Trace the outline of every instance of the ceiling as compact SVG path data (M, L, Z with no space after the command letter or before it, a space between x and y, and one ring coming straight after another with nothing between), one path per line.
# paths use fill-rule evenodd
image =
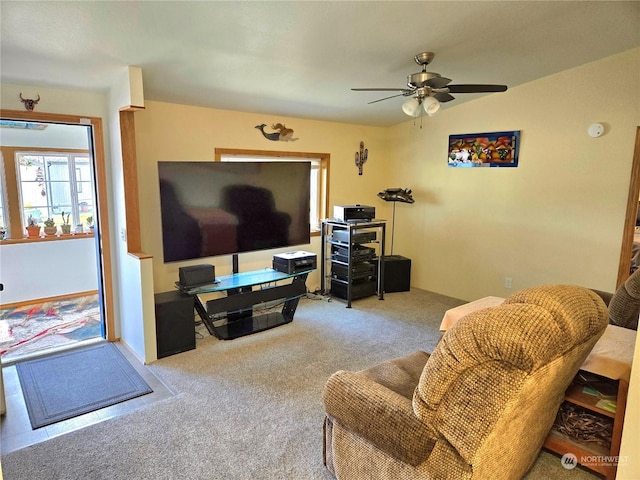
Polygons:
M285 116L370 125L387 126L408 120L401 110L403 96L369 105L371 101L390 95L386 92L351 92L350 87L405 87L406 76L421 70L412 57L419 52L432 51L437 55L427 69L454 80L451 84L470 83L505 84L512 88L640 45L640 2L604 1L353 1L258 1L158 1L80 1L66 2L0 1L0 78L1 82L106 90L128 64L142 67L145 99L265 114L267 122ZM456 100L443 105L448 109L484 94L456 94Z

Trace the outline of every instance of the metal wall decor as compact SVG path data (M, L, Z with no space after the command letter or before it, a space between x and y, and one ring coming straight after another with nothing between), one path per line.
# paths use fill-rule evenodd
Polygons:
M293 137L294 130L286 127L285 125L280 123L275 123L277 124L272 124L271 128L276 131L271 133L265 132L264 128L268 125L264 124L258 125L254 127L260 130L265 138L272 141L295 141L299 139Z
M413 198L411 189L393 188L388 188L383 191L378 193L377 196L385 201L389 201L407 203L413 204L415 201Z
M26 110L29 111L33 111L35 107L36 104L40 101L40 97L38 93L38 99L24 99L20 91L19 97L22 102L23 102Z
M364 143L362 140L360 143L360 147L359 152L355 152L355 163L358 168L359 172L358 174L361 175L363 174L363 166L366 161L367 161L368 155L368 149L364 149Z
M393 255L395 224L396 203L398 202L411 204L415 203L411 189L393 188L388 188L376 194L378 197L388 202L393 202L392 224L391 243L391 255Z

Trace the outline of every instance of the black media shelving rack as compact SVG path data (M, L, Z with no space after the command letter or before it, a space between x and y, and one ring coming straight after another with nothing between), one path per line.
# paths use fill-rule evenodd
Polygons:
M327 219L322 222L321 241L322 245L321 264L321 289L324 293L343 299L347 301L347 308L351 307L351 301L377 294L380 300L384 300L384 262L380 261L384 256L386 220L352 221L345 222L333 219Z

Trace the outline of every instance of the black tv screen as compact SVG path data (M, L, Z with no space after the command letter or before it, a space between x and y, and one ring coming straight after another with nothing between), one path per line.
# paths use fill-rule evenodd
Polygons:
M170 262L306 244L310 243L310 162L218 162L158 161L164 262Z

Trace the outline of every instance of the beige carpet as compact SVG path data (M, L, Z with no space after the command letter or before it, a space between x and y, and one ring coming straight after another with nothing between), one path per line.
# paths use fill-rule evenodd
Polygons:
M322 463L322 388L329 375L339 369L358 370L384 360L419 350L431 351L439 339L438 327L444 311L463 302L420 290L388 294L383 302L373 297L354 302L354 308L348 310L341 301L302 299L293 323L254 335L230 341L221 341L206 335L194 350L160 360L149 367L177 395L138 411L2 456L2 467L6 478L11 480L62 479L247 479L313 480L331 478ZM592 479L596 477L580 469L564 470L556 456L544 453L526 479Z

